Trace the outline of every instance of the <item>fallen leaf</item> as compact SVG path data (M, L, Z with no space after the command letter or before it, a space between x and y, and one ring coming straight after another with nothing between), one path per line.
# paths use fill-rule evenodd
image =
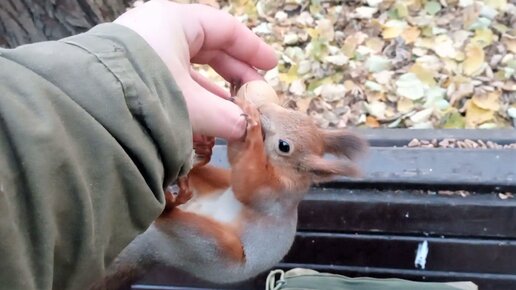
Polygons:
M369 89L370 91L377 92L381 92L383 91L383 87L379 84L375 82L371 81L366 81L365 83L365 87Z
M477 94L472 97L472 102L478 107L482 109L488 110L495 111L499 110L500 107L499 100L501 93L502 92L496 91L492 92L490 92L486 94Z
M428 108L420 111L416 113L410 117L410 120L415 123L422 123L428 121L428 119L432 116L433 110L432 108Z
M292 45L298 43L299 39L299 38L298 34L294 33L289 33L285 35L283 40L283 44L288 45Z
M336 54L338 55L333 55L327 56L323 58L324 61L338 66L341 66L349 62L349 58L343 54Z
M306 90L306 86L303 80L298 78L291 83L289 90L290 93L297 96L302 96L305 94Z
M370 72L378 72L382 71L387 70L391 67L391 61L387 58L383 56L375 55L371 55L367 60L365 64L367 68Z
M371 51L375 53L379 53L382 51L385 44L385 41L377 37L371 37L373 38L368 38L365 42L366 47L367 47L372 50Z
M406 44L410 44L415 42L420 35L421 33L420 29L419 29L416 27L409 27L402 32L401 36L404 40Z
M358 35L356 34L352 34L346 38L342 47L342 50L347 57L350 58L354 57L355 53L355 51L360 42L360 39Z
M367 103L369 102L364 102L364 106L365 106L367 112L378 119L384 119L385 117L386 104L384 102L374 101L375 102Z
M401 35L405 28L406 28L407 24L405 21L395 20L394 19L386 22L384 26L384 31L383 29L382 35L384 39L390 39L395 38Z
M373 78L375 79L377 83L384 85L389 85L389 84L392 79L393 74L394 76L394 72L392 71L384 70L386 71L376 72L378 73L373 73Z
M421 81L429 86L433 86L436 85L436 81L435 81L434 77L437 73L427 69L426 69L421 65L419 63L415 63L409 70L409 72L414 73Z
M471 42L475 43L482 48L486 47L492 44L494 40L494 35L492 31L490 29L486 28L480 28L482 29L478 29L475 31L475 35L471 40Z
M466 123L465 119L460 113L455 111L447 114L443 117L444 124L441 126L446 129L461 129L465 128Z
M516 120L516 107L512 107L508 109L507 112L510 117L515 120Z
M430 88L426 91L426 101L423 106L423 107L428 108L435 108L441 110L449 109L450 103L446 100L444 98L446 94L446 89L439 87L435 86Z
M412 129L433 129L434 127L433 123L430 121L424 121L426 122L415 123L411 126L409 127Z
M503 37L502 39L502 43L506 46L509 51L515 54L516 54L516 38Z
M502 11L507 9L507 0L484 0L485 4L499 10L503 10Z
M485 62L485 56L483 48L479 45L475 43L470 43L466 48L466 58L463 63L463 70L464 74L470 76L474 76L478 75L483 71Z
M333 102L343 98L345 94L346 90L345 86L342 84L326 84L321 87L321 95L325 101L329 102Z
M383 2L383 0L367 0L368 5L372 7L376 7L377 6Z
M351 15L354 18L364 19L368 19L372 18L374 14L378 11L378 8L374 7L361 6L361 7L356 8L355 13Z
M334 38L335 32L334 34L334 29L333 25L331 21L327 19L322 19L317 22L317 29L319 33L319 37L325 41L332 41Z
M424 85L414 73L407 73L400 76L396 83L397 88L396 91L398 95L408 98L412 100L417 100L423 97L425 92L424 89Z
M501 34L504 34L508 32L509 30L510 29L506 26L500 23L496 22L491 25L495 30Z
M483 17L478 17L475 22L474 22L470 25L467 28L471 30L482 28L489 28L487 27L491 26L491 20L487 18Z
M404 114L413 111L415 106L413 101L410 99L403 97L401 97L399 101L397 103L397 109L400 113Z
M279 76L280 81L290 85L294 80L298 79L297 68L297 64L296 66L295 64L291 66L286 73L280 73Z
M441 9L441 6L439 2L435 1L427 1L425 5L425 11L430 15L434 15L438 13Z
M368 127L372 128L376 128L380 127L380 124L376 118L372 116L367 116L366 119L365 123Z
M494 118L494 112L490 110L486 110L479 107L473 102L472 101L468 101L466 107L466 115L465 120L466 128L474 128L483 123L490 121Z
M402 19L408 16L409 14L408 8L406 4L401 1L396 1L396 3L393 8L392 10L393 16L392 14L393 18L395 18Z
M425 56L418 57L416 60L416 64L418 64L424 68L426 70L428 70L436 73L440 71L443 67L443 63L441 61L437 56L433 55L423 55Z
M432 45L432 49L436 52L435 53L441 57L446 58L453 58L457 53L457 52L454 46L453 40L448 36L443 34L436 37Z

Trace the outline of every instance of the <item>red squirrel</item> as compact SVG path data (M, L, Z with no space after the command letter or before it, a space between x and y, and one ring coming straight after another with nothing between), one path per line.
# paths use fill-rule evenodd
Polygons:
M293 243L296 231L298 205L313 184L332 180L336 176L359 176L359 170L353 161L367 149L368 145L362 138L344 129L319 129L310 117L305 114L268 102L258 106L244 98L237 97L233 100L247 116L248 124L246 135L242 140L228 142L227 152L230 169L218 168L208 164L214 143L212 138L206 138L197 142L195 151L201 158L186 177L180 178L178 183L180 190L177 195L167 194L167 204L163 213L148 229L125 248L108 270L107 276L91 289L116 289L141 275L152 265L158 264L174 267L204 280L219 283L231 283L250 279L273 267L285 256ZM330 160L323 158L328 153L340 158Z

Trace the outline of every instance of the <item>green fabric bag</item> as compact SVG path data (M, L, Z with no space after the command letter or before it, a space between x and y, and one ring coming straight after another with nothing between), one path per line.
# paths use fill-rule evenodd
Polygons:
M266 290L360 290L402 290L406 289L429 290L478 290L478 286L471 282L450 282L446 283L426 282L417 282L406 280L390 278L391 279L381 279L364 277L356 278L352 278L336 274L322 273L310 269L296 268L286 272L279 270L271 271L267 277Z

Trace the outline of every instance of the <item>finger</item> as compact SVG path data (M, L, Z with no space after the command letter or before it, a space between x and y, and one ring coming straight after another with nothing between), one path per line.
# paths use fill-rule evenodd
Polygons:
M195 56L200 50L222 50L236 59L251 66L264 70L268 70L274 68L278 62L276 54L273 48L267 44L236 18L226 12L209 7L205 5L196 5L195 9L188 9L188 17L192 17L196 19L202 28L200 29L194 25L185 26L185 31L189 44L191 56Z
M247 64L235 58L223 51L219 50L220 51L204 51L199 53L196 57L192 59L193 62L201 64L207 64L210 66L220 75L227 81L231 83L232 81L237 80L244 82L248 82L254 80L262 80L263 78L255 69L251 67Z
M246 124L245 120L242 116L242 110L235 104L227 100L221 98L205 89L201 86L192 80L192 84L187 89L183 91L190 115L190 120L195 134L217 137L229 140L238 140L244 135L246 128Z
M190 74L191 76L197 83L210 92L220 97L225 99L229 99L231 97L229 91L226 90L217 85L197 71L192 68L190 68Z

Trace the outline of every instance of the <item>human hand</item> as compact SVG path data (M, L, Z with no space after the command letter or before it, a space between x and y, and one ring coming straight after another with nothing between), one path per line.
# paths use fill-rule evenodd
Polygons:
M194 134L218 137L230 140L239 139L245 134L246 122L239 107L226 99L230 97L228 93L192 69L191 63L208 64L228 82L239 81L243 83L262 78L255 68L265 70L271 69L277 65L275 51L235 18L224 12L202 4L180 4L164 0L151 0L121 15L114 23L126 26L140 35L157 53L168 67L185 98Z

